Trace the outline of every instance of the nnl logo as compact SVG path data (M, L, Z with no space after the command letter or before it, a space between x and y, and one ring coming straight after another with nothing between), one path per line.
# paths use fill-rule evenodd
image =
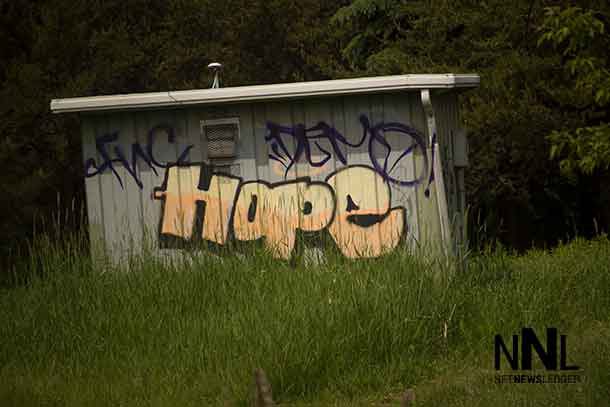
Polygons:
M558 332L556 328L547 328L547 332L546 351L532 328L524 328L523 327L521 332L521 370L532 370L532 349L534 349L547 370L558 370L558 361L559 363L559 370L578 370L579 366L573 365L571 366L567 365L567 335L560 335L560 354L558 359L557 344L558 346ZM500 370L500 357L502 351L512 370L519 370L519 335L512 335L512 355L509 351L501 335L497 334L494 340L495 370Z

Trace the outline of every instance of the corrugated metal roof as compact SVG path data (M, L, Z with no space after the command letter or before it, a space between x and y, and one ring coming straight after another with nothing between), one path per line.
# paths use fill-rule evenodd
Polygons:
M279 99L303 98L307 97L386 92L413 89L457 88L478 87L481 78L475 74L415 74L409 75L385 76L347 79L263 85L202 89L195 90L143 93L58 99L52 99L50 106L52 113L111 110L144 109L162 107L173 107L183 105L216 104Z

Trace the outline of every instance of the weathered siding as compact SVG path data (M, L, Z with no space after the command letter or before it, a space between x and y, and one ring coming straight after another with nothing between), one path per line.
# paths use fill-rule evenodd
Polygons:
M458 94L454 92L439 92L434 99L434 104L435 112L438 118L439 145L442 151L444 180L447 199L449 220L451 224L454 235L459 239L463 239L463 218L465 209L462 204L465 200L465 191L458 191L458 182L454 159L455 155L455 147L458 142L458 134L461 128L458 105Z
M279 257L290 257L296 230L330 234L347 257L375 256L393 249L401 238L413 247L439 241L441 228L436 189L441 174L435 174L435 181L429 182L433 164L430 149L414 143L415 138L400 132L404 127L381 133L371 142L371 133L365 135L362 119L372 126L397 123L415 128L428 148L429 136L419 91L402 93L337 97L158 110L87 114L83 116L83 151L87 169L86 187L91 238L98 254L103 246L117 259L146 245L156 249L171 246L166 243L201 239L222 245L232 239L249 240L265 236L266 245ZM459 125L455 93L432 94L437 116L439 150L443 163L442 172L451 220L459 211L453 161L452 138ZM239 118L240 131L236 159L222 162L223 169L213 176L200 164L209 162L207 141L200 128L201 120ZM293 131L301 125L308 129L321 123L334 131L316 139L323 130L306 132L306 138L279 132L276 138L266 140L276 125ZM293 164L297 151L302 157ZM427 158L428 172L424 167Z

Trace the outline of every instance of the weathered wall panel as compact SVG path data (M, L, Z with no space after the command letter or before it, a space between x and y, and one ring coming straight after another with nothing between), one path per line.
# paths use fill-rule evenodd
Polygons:
M100 262L103 258L105 247L104 219L101 195L101 177L86 178L85 188L89 229L89 233L91 244L91 252L95 262ZM86 162L91 159L95 160L100 163L100 157L95 147L96 131L94 120L91 118L82 121L82 125L81 129L82 135L82 140L83 160Z
M85 115L83 120L84 154L87 170L86 185L92 240L102 241L115 259L123 258L132 249L139 250L146 244L154 249L178 247L180 243L206 241L223 246L233 239L248 241L263 238L264 244L278 257L287 258L292 255L299 231L327 233L346 257L374 257L391 251L404 239L412 248L438 242L441 232L437 187L438 179L443 178L452 216L458 212L452 157L451 136L459 127L455 94L433 96L433 103L438 110L438 137L444 173L432 175L433 162L425 116L419 92L405 92L392 94L341 96L299 100L127 112ZM208 142L201 130L200 121L238 117L240 130L235 159L212 160L208 155Z
M454 92L445 92L443 93L438 93L434 99L434 105L437 118L439 136L441 141L440 145L442 149L443 159L443 171L447 200L449 218L453 231L459 238L463 238L463 216L465 209L460 203L465 201L464 193L464 191L458 191L458 183L454 159L454 150L457 133L461 130L458 106L458 95Z

